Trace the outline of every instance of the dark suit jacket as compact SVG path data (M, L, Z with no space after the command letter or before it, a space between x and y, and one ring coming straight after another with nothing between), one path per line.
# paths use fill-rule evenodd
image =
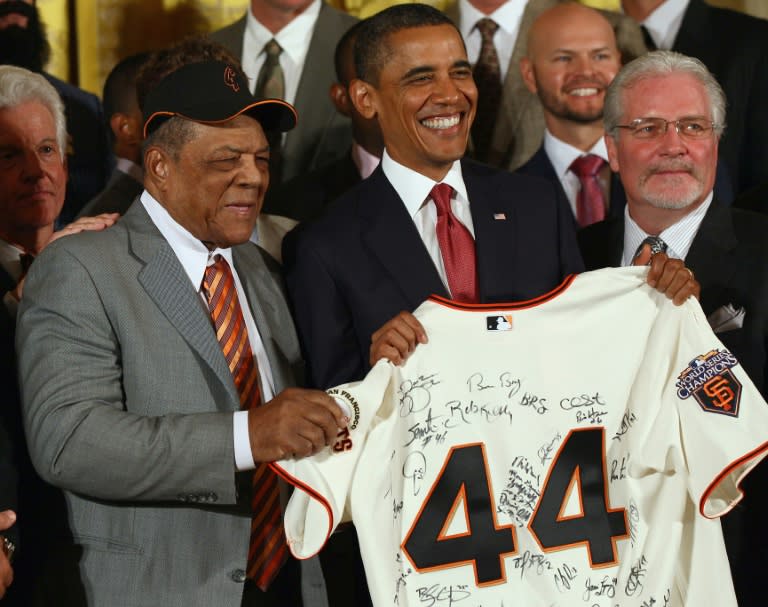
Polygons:
M564 189L544 148L542 145L526 164L520 167L517 172L542 178L554 183L564 198L566 197ZM626 200L625 192L617 173L612 172L610 183L610 197L607 217L618 217L622 215Z
M16 380L16 372L14 346L14 320L6 311L4 305L0 303L0 371L6 380L3 390L3 402L0 406L0 511L10 509L17 511L18 507L17 486L17 467L14 454L13 432L15 428L13 420L18 418L18 388ZM15 281L0 267L0 298L15 287ZM4 535L15 541L18 541L15 526L8 531L0 531L0 535Z
M62 226L72 221L78 214L82 207L105 187L113 165L113 156L109 142L103 110L99 99L94 95L56 78L50 74L44 73L45 78L56 88L65 106L67 126L71 147L67 153L68 169L68 177L66 199L57 224Z
M737 195L768 180L768 114L765 110L768 105L768 21L731 10L712 7L699 0L691 0L684 15L678 35L673 46L674 50L700 59L715 76L723 88L727 97L726 130L720 145L720 152L730 171Z
M297 126L285 136L281 161L281 181L285 181L329 162L341 156L351 143L351 124L349 119L338 113L332 103L328 92L330 84L336 80L333 58L336 44L341 36L358 20L354 17L323 3L311 40L294 102L299 118ZM244 16L236 22L211 34L211 38L227 47L240 60L246 21Z
M447 297L447 292L405 206L380 168L331 206L317 222L289 235L283 243L284 269L312 386L325 387L360 378L367 372L371 334L402 310L415 310L432 292ZM512 174L464 159L462 169L471 206L476 242L477 270L482 302L526 300L553 289L566 275L583 270L569 209L554 187L543 180Z
M705 216L685 261L701 285L701 305L706 315L729 303L745 309L746 313L742 328L719 333L718 337L737 357L747 373L765 397L768 392L768 275L768 218L747 211L729 208L715 200ZM764 590L754 581L762 576L768 561L768 549L765 544L768 528L764 518L768 504L768 469L764 463L746 479L744 486L747 499L723 519L724 533L740 607L765 605ZM588 270L620 265L623 248L624 219L620 217L589 226L578 233L578 240Z
M106 213L117 212L122 215L127 211L134 199L143 192L143 184L124 172L115 168L104 190L88 202L79 213L77 217Z
M270 187L265 198L263 213L285 216L302 222L317 218L326 207L352 187L360 182L361 178L350 152L335 161L305 175L298 175L286 183Z

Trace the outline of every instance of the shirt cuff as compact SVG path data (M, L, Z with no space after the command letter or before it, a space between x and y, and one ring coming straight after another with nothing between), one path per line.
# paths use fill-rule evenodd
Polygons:
M237 471L251 470L255 469L256 465L254 461L251 449L248 425L248 411L236 411L233 416L234 445L235 463Z

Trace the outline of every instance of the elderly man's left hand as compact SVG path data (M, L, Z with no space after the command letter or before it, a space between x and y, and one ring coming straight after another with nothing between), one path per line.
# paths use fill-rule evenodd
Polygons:
M675 305L681 305L692 295L699 300L700 294L700 285L691 270L687 268L682 260L669 258L665 253L651 254L650 245L646 244L641 252L634 261L633 265L650 265L647 277L648 284L672 299Z

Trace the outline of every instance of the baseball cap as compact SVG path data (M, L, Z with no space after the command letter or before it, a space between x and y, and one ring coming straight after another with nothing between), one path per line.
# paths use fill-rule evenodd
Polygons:
M170 117L177 116L197 122L214 125L231 120L241 114L247 114L258 120L264 130L282 132L291 130L297 122L297 113L292 105L280 99L258 99L250 93L247 81L241 72L226 62L210 60L188 64L174 71L161 80L147 95L144 104L144 137L148 136Z

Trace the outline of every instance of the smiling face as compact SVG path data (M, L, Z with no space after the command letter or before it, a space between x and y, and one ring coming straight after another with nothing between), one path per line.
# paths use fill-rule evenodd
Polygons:
M596 11L576 4L562 4L543 14L535 23L530 33L528 55L521 63L522 76L528 88L539 96L547 116L548 125L553 120L589 123L602 120L605 91L620 68L620 54L617 48L613 30L609 22Z
M378 119L387 151L394 160L437 181L443 178L455 160L464 156L477 102L477 92L463 42L457 30L451 24L403 29L392 34L387 39L388 54L386 62L379 72L377 85L355 79L350 88L353 104L364 117Z
M145 154L146 188L168 211L172 217L210 249L217 247L225 248L247 241L253 232L269 181L269 148L266 137L258 121L248 116L241 115L229 121L216 126L195 123L191 125L194 130L191 140L182 145L176 156L159 147L150 147Z
M0 233L11 242L27 241L33 232L52 232L54 222L61 210L65 197L67 174L62 152L58 145L55 121L49 109L38 101L28 101L13 107L0 110Z
M656 139L635 139L627 129L618 129L617 139L607 136L606 141L611 168L620 174L633 217L667 215L674 222L674 217L686 214L701 204L713 188L716 170L718 137L712 132L700 139L691 139L680 136L671 123L665 134ZM655 117L671 120L687 117L703 117L712 121L712 111L705 87L694 77L685 73L672 73L642 79L622 93L623 108L620 124L627 124L636 118Z

